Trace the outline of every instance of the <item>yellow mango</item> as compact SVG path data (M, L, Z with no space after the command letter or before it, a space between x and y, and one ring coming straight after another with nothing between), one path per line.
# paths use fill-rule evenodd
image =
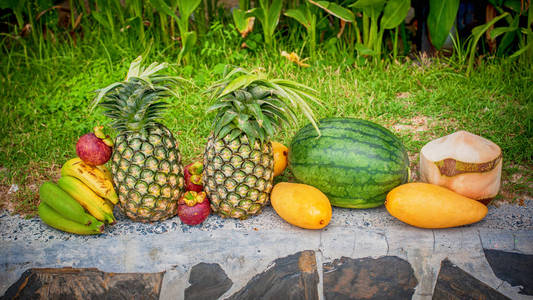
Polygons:
M311 229L320 229L328 225L331 219L332 211L330 202L326 195L316 188L310 185L282 182L275 185L271 193L271 205L280 217L291 224L302 228Z
M288 152L288 148L284 145L278 142L273 141L272 144L274 160L274 177L280 175L284 171L287 166Z
M410 225L423 228L446 228L460 226L474 223L483 219L486 215L488 211L487 207L478 201L468 198L443 187L431 184L423 183L408 183L399 186L391 190L386 197L385 207L391 215Z

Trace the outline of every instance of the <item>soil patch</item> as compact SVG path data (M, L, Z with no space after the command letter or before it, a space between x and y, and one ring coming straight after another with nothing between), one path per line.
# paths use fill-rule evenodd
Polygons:
M28 166L26 174L15 174L13 178L8 178L8 176L0 176L0 208L10 212L30 217L36 215L39 202L39 198L38 194L41 184L50 180L57 181L60 176L60 171L61 165L55 164L48 164L44 165L36 162L31 162Z

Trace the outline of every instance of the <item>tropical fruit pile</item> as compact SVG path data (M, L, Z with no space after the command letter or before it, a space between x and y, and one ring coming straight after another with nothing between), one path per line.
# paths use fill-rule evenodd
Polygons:
M118 201L113 185L111 173L104 164L109 158L111 152L112 142L106 141L105 147L101 148L98 144L103 141L91 133L81 137L77 144L77 149L86 149L78 153L85 158L89 158L87 163L78 157L69 160L61 167L61 176L56 183L50 181L43 184L40 188L39 193L41 202L38 209L39 215L44 222L52 227L63 231L80 234L98 234L103 232L104 224L112 225L116 223L113 211L114 206ZM100 136L102 128L97 126L94 131ZM104 159L98 156L104 152ZM93 164L96 158L98 165ZM103 139L110 139L104 135Z
M501 150L492 142L468 133L460 132L431 142L421 150L421 178L428 183L408 183L410 177L409 160L401 140L381 125L365 120L350 118L328 118L317 121L307 102L321 105L314 89L294 81L271 78L259 70L249 71L239 68L226 68L222 79L214 83L207 91L215 101L208 111L216 113L202 159L183 167L178 143L171 131L160 122L167 104L164 99L173 95L181 78L160 74L168 65L155 63L143 68L140 57L133 61L125 79L98 90L94 105L102 108L116 132L115 142L99 127L80 138L76 146L77 157L66 162L61 171L62 176L57 183L47 182L41 187L39 213L44 222L58 229L79 234L101 233L105 224L114 224L113 205L118 203L122 213L134 221L155 222L178 216L183 224L198 225L205 221L212 212L224 218L246 219L259 213L270 203L279 216L290 224L307 229L321 229L328 225L332 217L332 206L363 209L385 205L390 214L410 225L427 228L441 228L465 225L481 220L487 213L487 207L477 201L497 194L500 182L501 164ZM296 133L288 147L272 140L278 130L287 125L295 125L299 110L310 123ZM298 183L280 182L274 186L274 177L282 174L287 166ZM104 165L109 159L111 163L111 173Z
M319 121L320 135L315 132L311 124L304 127L294 136L290 146L289 157L289 167L298 181L318 188L326 195L333 206L352 208L367 208L376 207L384 204L390 214L402 221L411 225L424 228L442 228L459 226L474 223L483 219L487 213L487 207L477 200L482 200L487 194L491 197L497 194L499 188L501 165L501 153L495 144L483 138L464 132L459 132L431 142L421 150L421 167L422 179L428 183L408 183L410 176L408 156L400 140L392 133L380 125L364 120L348 118L328 118Z

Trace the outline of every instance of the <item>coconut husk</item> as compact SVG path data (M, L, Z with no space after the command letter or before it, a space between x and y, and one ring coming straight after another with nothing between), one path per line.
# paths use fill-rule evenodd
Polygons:
M446 187L460 194L472 199L479 200L486 200L495 197L500 189L502 162L503 159L500 147L491 141L480 136L464 131L459 131L431 141L422 148L420 154L420 173L422 181Z

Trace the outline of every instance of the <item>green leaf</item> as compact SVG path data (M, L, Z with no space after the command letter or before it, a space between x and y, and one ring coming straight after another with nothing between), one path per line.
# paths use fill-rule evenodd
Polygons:
M285 121L288 124L292 123L295 124L297 123L297 119L292 109L284 102L278 99L271 98L266 101L262 102L267 106L266 108L262 108L264 112L265 111L270 111L274 112L279 113L281 119Z
M268 15L269 24L264 24L269 27L269 31L272 35L273 34L279 22L281 11L283 4L282 0L273 0L269 8Z
M268 137L272 137L274 135L274 131L270 122L267 117L264 116L261 109L260 105L256 103L249 105L249 107L258 123L258 124L260 128L264 128Z
M385 0L360 0L349 6L353 7L358 8L362 11L364 16L369 16L374 24L373 28L376 32L377 34L377 20L383 9L385 2Z
M232 80L224 89L218 97L220 98L234 91L242 88L247 86L259 78L254 74L245 74L247 75L242 75Z
M489 3L495 6L500 6L502 5L504 0L488 0Z
M309 30L311 26L311 20L308 20L306 16L306 6L302 5L295 9L290 9L285 12L284 15L294 19L304 26L305 28Z
M257 18L263 24L265 24L266 20L266 16L264 11L261 7L257 7L249 10L248 13L249 14Z
M290 87L304 91L314 94L318 93L317 92L316 90L310 87L305 85L291 80L281 79L274 79L270 81L279 85Z
M224 73L224 80L231 78L234 75L238 73L249 74L250 74L248 71L240 67L231 68L231 66L227 64Z
M293 81L281 79L269 79L262 73L254 72L252 73L240 68L228 69L226 77L212 85L208 90L217 92L222 89L216 96L219 101L226 101L231 103L233 111L247 115L252 118L247 125L243 125L241 117L237 125L244 131L251 134L251 129L241 126L252 126L257 132L257 136L262 139L273 135L275 131L283 122L289 122L289 118L296 124L297 120L292 107L299 110L316 126L314 114L306 101L312 101L321 105L320 101L315 97L316 91L305 85ZM251 96L260 94L267 98L259 99ZM213 108L223 107L227 109L223 104L218 104ZM271 118L275 118L275 122L271 122ZM266 93L260 93L263 89Z
M180 20L179 18L172 10L164 0L150 0L150 4L151 4L155 7L158 12L168 16L170 16L174 19L179 22Z
M231 107L231 104L227 102L218 102L211 106L206 110L206 113L212 112L213 111L221 109L219 108L227 107Z
M239 2L239 8L245 10L247 10L249 7L251 1L249 0L241 0L237 1Z
M126 80L133 77L139 77L140 73L140 66L142 62L142 56L139 56L131 62L130 65L126 78Z
M280 86L275 83L270 83L280 97L289 101L295 107L300 109L300 110L312 124L315 128L320 137L320 131L317 126L315 120L314 115L309 107L303 98L299 95L289 88L284 88Z
M105 95L116 88L121 86L125 83L121 82L115 82L108 86L99 90L96 90L99 92L97 96L93 101L93 104L91 110L92 111Z
M521 48L511 55L510 54L509 59L513 59L521 55L528 50L533 48L533 43L530 43L525 46Z
M495 39L496 38L502 34L512 31L516 30L518 28L514 27L496 27L498 28L494 28L490 33L490 37L491 39Z
M225 126L230 123L236 118L238 114L233 111L229 110L228 109L216 123L214 130L215 135L219 136L218 135L219 131Z
M178 3L177 1L179 11L182 17L183 18L188 20L189 17L200 4L202 0L178 0Z
M358 55L371 56L376 56L377 54L377 52L365 46L364 44L360 43L356 43L355 48L358 54Z
M229 140L231 141L236 138L242 134L242 130L238 129L240 128L235 127L230 133L230 134Z
M105 28L109 28L110 26L107 19L104 17L102 13L95 11L93 12L91 12L91 16L99 23L100 23L101 26Z
M304 115L311 123L317 132L318 136L322 135L321 134L317 124L316 125L315 119L316 119L313 112L307 104L297 93L290 89L285 90L291 97L296 105Z
M229 132L236 128L236 126L235 125L230 123L220 129L220 131L215 135L218 137L222 138L226 136Z
M505 1L504 1L503 5L513 10L518 13L520 13L522 9L522 2L519 0L507 0Z
M429 3L430 8L428 17L427 22L428 29L430 36L431 42L437 49L441 48L446 40L453 25L456 17L459 6L459 0L449 0L445 1L439 0L430 0Z
M272 83L274 83L288 90L290 90L297 94L300 98L302 98L302 101L305 102L303 99L307 99L322 107L324 107L320 100L319 99L315 97L316 91L312 89L307 87L305 88L301 87L302 85L298 83L292 81L284 80L272 80Z
M321 8L330 14L344 21L349 22L355 22L355 16L352 11L341 6L335 3L326 1L316 1L308 0L310 4L311 3Z
M472 29L472 37L473 37L475 41L479 40L484 33L493 25L498 21L504 17L508 15L508 13L505 13L501 15L482 25L477 26Z
M472 29L472 40L470 44L469 45L469 56L467 70L466 72L468 76L469 75L473 66L474 59L476 47L479 40L484 33L492 26L501 19L509 15L508 13L504 13L497 17L496 17L490 21L485 24L477 26L476 27Z
M396 27L400 25L405 19L409 10L410 6L410 0L389 0L385 6L382 18L381 19L381 26L386 29L391 29Z
M0 9L10 9L15 10L21 6L23 7L24 3L28 0L0 0Z
M286 113L284 113L272 107L265 107L261 109L263 109L263 113L268 116L276 122L271 123L274 127L279 128L281 127L283 121L286 124L290 124L291 122L288 118ZM274 119L277 118L279 119Z
M231 98L231 102L232 102L234 107L236 108L238 112L241 112L245 110L245 108L244 104L242 104L239 100L235 98Z
M253 145L253 141L258 138L259 138L259 134L257 130L252 126L250 121L249 120L249 116L245 114L239 114L237 120L237 127L243 131L251 140L251 144Z
M233 9L233 10L232 14L235 25L239 32L241 32L247 29L248 25L247 17L246 16L246 12L241 10L242 9Z
M188 32L186 32L182 37L182 47L180 52L178 56L178 63L182 61L180 60L188 53L192 50L196 42L197 38L196 32L192 31Z
M515 16L515 17L511 22L509 27L511 27L515 30L511 30L507 32L506 31L504 35L500 40L498 46L497 55L501 56L508 50L509 46L511 46L517 35L519 35L519 21L520 17L519 16ZM494 39L498 34L499 28L503 27L499 27L498 28L494 28L491 32L491 38L494 31L496 31ZM507 28L508 27L504 27L503 28Z
M364 8L382 6L385 2L387 0L360 0L348 6L358 8Z
M256 103L252 103L254 104L248 104L247 106L248 110L252 113L253 116L258 122L259 127L263 127L263 123L264 115L263 116L260 106Z

